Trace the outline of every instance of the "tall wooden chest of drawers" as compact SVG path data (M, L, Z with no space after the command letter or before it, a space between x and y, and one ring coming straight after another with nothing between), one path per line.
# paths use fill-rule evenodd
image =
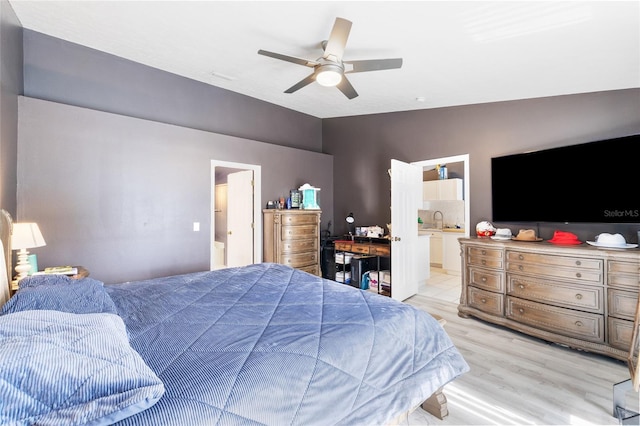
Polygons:
M459 312L462 317L472 316L556 343L625 360L628 355L633 327L633 319L640 290L640 250L605 249L588 246L559 246L544 242L497 241L479 238L460 239L463 256L463 278Z
M272 209L264 209L263 214L263 261L268 262L280 263L320 276L320 224L321 210L306 210L290 209L286 210Z

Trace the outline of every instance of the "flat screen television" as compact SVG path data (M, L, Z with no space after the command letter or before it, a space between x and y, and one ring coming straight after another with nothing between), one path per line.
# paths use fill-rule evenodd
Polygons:
M624 137L491 158L492 206L492 218L494 222L553 222L576 223L640 223L640 158L636 154L640 144L640 134Z

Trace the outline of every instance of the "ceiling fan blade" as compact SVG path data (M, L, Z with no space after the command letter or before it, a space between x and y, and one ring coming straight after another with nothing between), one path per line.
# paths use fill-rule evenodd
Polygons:
M329 38L324 46L324 58L338 62L341 61L350 31L352 25L351 21L341 18L336 18L334 25L330 34Z
M352 99L358 96L358 94L353 87L346 77L344 75L341 81L337 86L337 87L348 99Z
M353 66L353 70L345 71L345 73L351 73L373 71L401 68L403 62L402 58L393 58L391 59L361 60L359 61L343 61L344 64L349 64Z
M285 91L284 93L292 93L298 90L315 81L315 72L314 72Z
M281 54L260 49L258 50L258 54L294 63L310 67L314 67L319 64L318 62L286 55Z

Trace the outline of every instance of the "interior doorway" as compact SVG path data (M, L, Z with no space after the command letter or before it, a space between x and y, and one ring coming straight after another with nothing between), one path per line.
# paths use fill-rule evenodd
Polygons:
M470 167L469 154L463 154L461 155L451 156L413 162L411 164L422 167L423 171L427 171L435 169L437 165L449 165L453 163L462 163L463 175L463 190L464 212L464 232L459 235L469 238L472 225L470 222ZM440 271L433 267L429 268L433 271Z
M464 212L464 230L465 237L469 237L470 217L470 183L469 160L469 154L463 154L454 156L431 159L413 162L411 164L422 167L424 171L435 169L437 165L449 164L451 163L462 162L464 171L463 182L463 200L465 201Z
M212 181L211 204L210 270L234 266L241 266L262 261L261 179L261 167L257 165L211 160L211 177Z

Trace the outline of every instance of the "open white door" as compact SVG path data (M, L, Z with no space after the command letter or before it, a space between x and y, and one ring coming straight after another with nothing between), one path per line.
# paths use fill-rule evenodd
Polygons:
M253 213L253 170L247 170L239 172L228 174L227 187L227 245L226 249L227 259L227 267L243 266L254 263L253 250L253 224L254 220Z
M391 182L391 222L392 226L391 235L391 298L402 301L418 293L419 284L419 268L425 266L420 264L418 245L419 244L417 223L418 211L422 204L422 168L396 160L392 159L390 172Z

